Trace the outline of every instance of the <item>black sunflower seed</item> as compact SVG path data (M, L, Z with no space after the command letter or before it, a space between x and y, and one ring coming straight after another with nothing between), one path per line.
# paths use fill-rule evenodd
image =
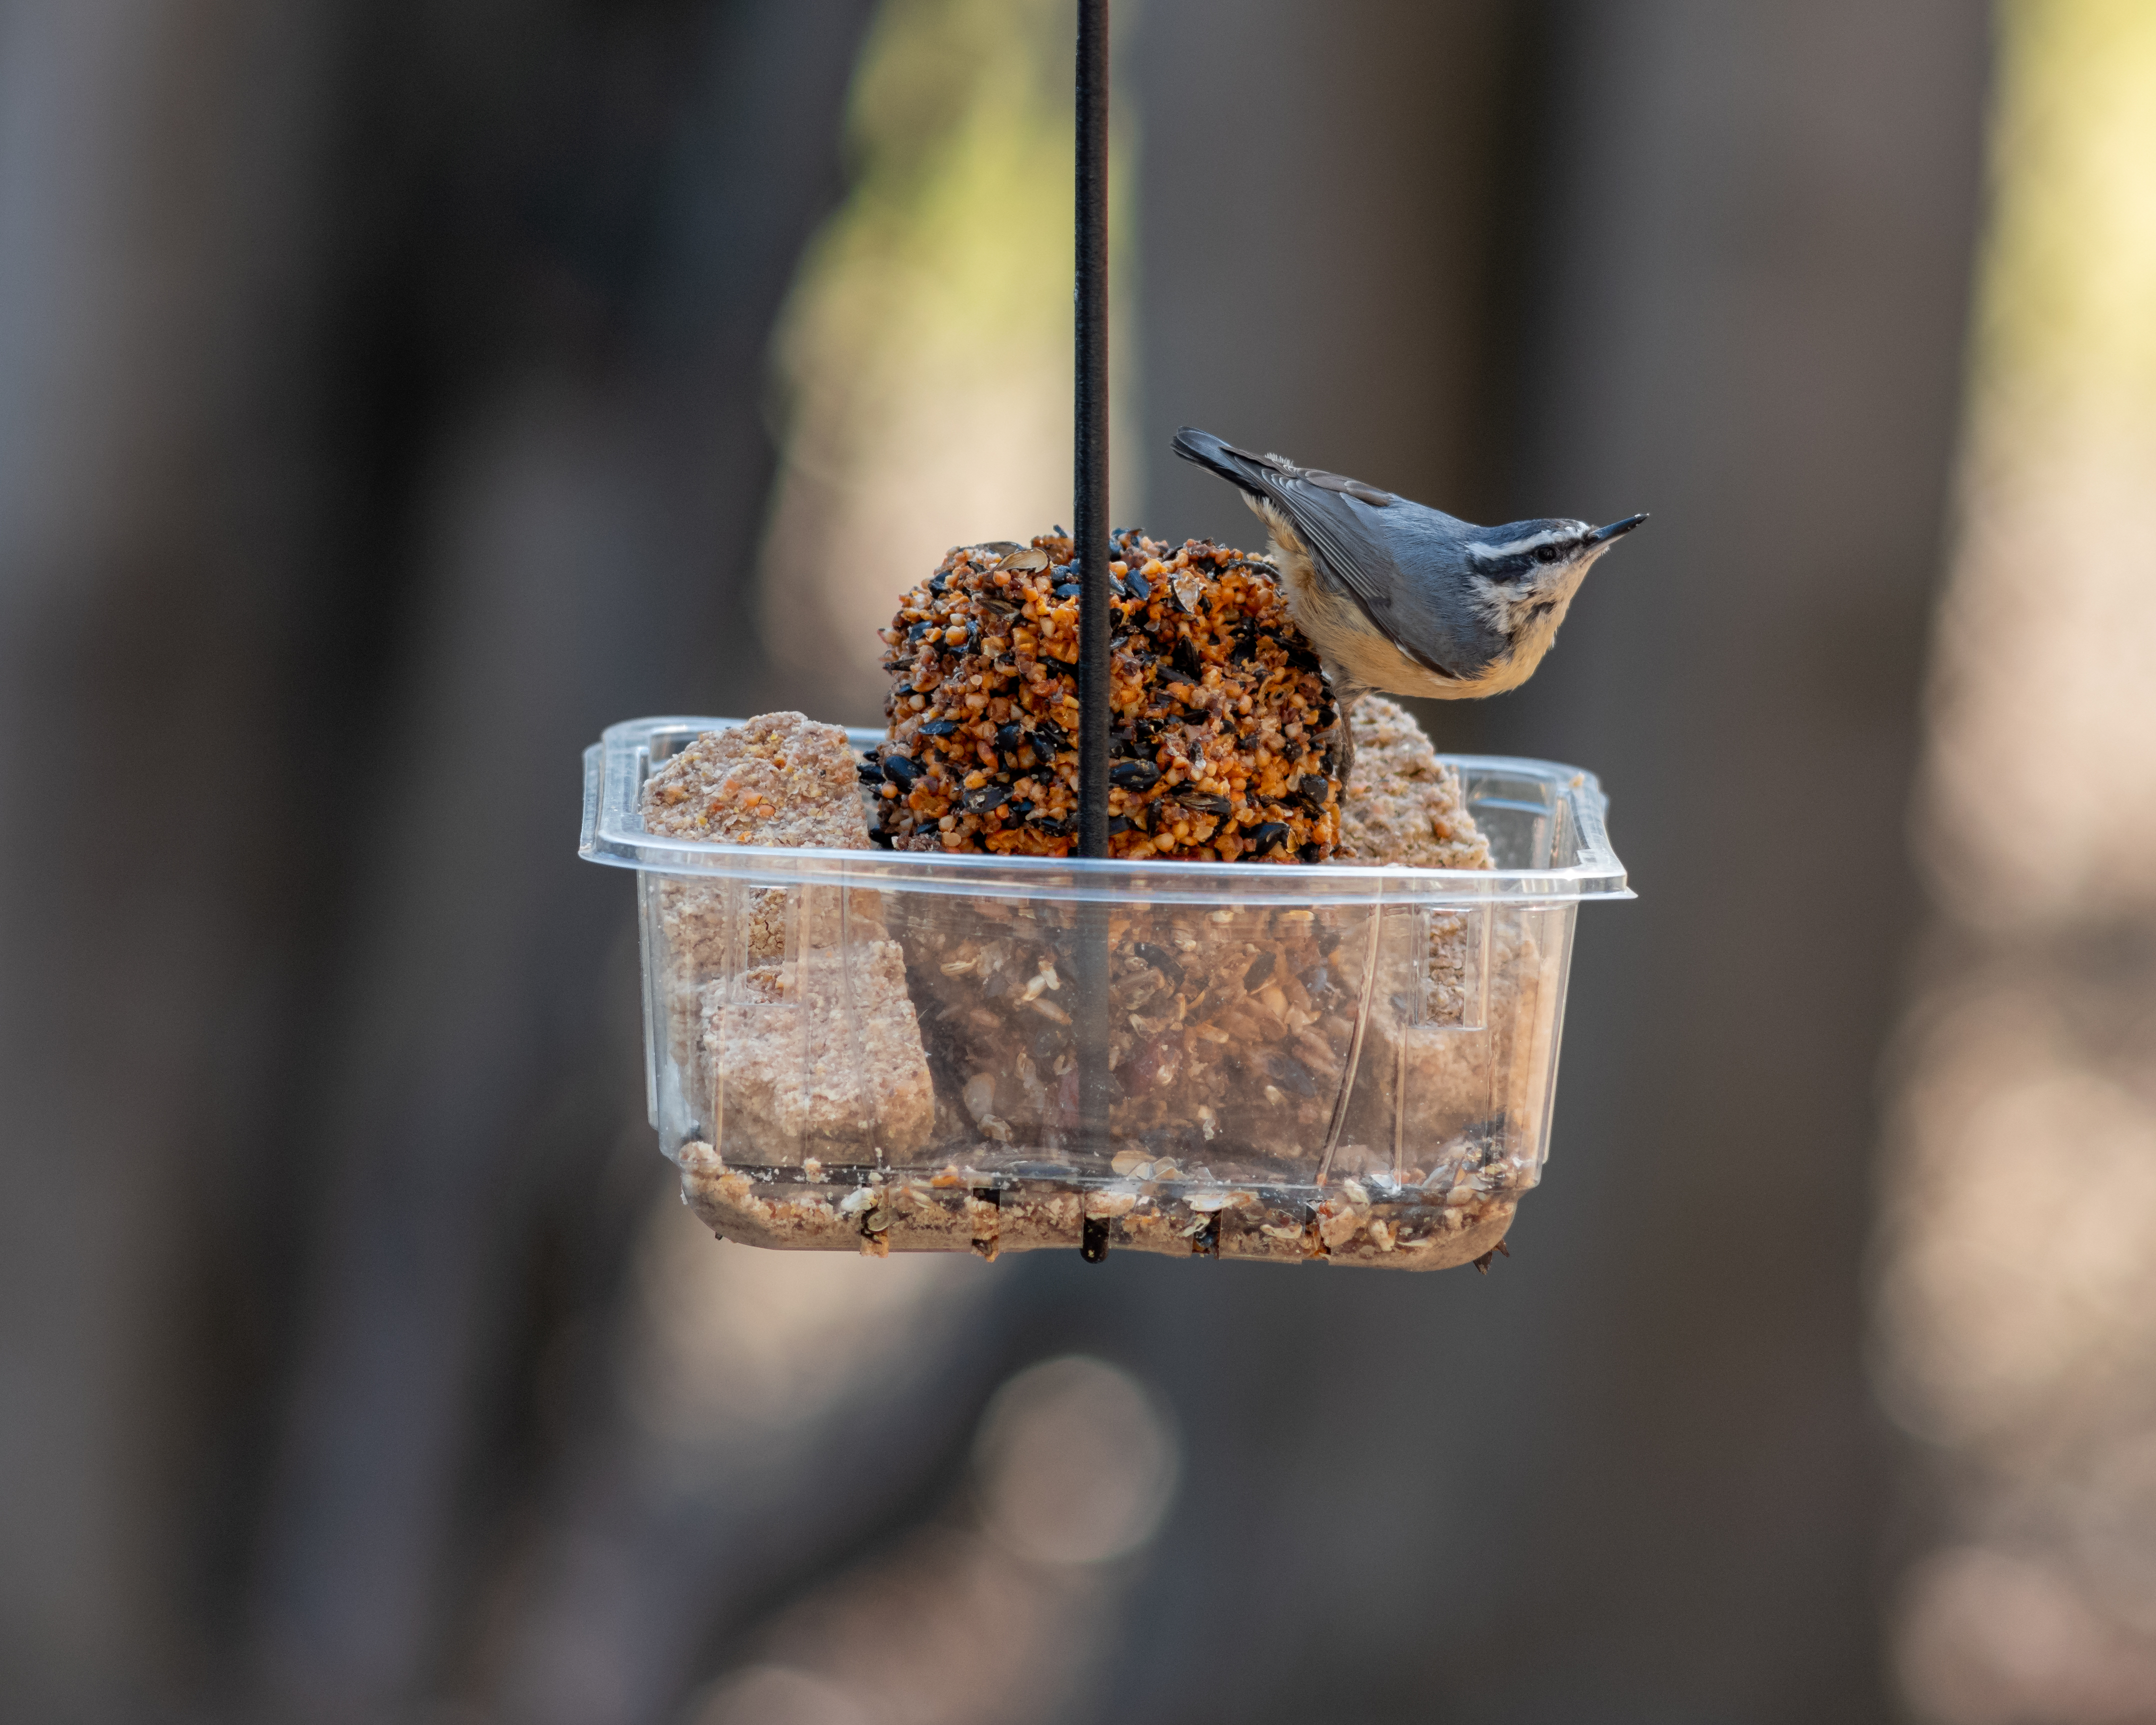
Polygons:
M1317 775L1304 775L1300 778L1298 787L1303 798L1316 808L1322 808L1327 799L1328 790L1328 779Z
M1315 864L1324 860L1325 855L1324 847L1320 844L1313 842L1301 846L1298 853L1301 860L1306 864Z
M1203 675L1203 665L1195 645L1188 635L1178 636L1173 655L1173 661L1176 667L1194 682L1201 681Z
M1111 768L1110 776L1111 783L1119 788L1143 791L1156 783L1161 776L1159 768L1150 761L1133 760L1118 762Z
M1149 600L1151 594L1151 588L1138 570L1132 569L1125 576L1123 583L1129 593L1142 602Z
M1015 722L1003 725L997 732L996 741L998 750L1007 755L1014 755L1025 746L1026 737L1023 728Z
M985 814L998 808L1009 798L1008 787L989 784L967 793L962 799L962 806L968 813Z
M1176 799L1181 805L1194 813L1224 817L1232 812L1233 805L1229 798L1218 794L1184 792L1177 793Z
M857 763L857 776L860 783L866 784L879 784L882 783L885 776L882 769L875 761L864 761Z
M1038 741L1045 741L1051 750L1060 752L1070 748L1069 739L1062 729L1053 721L1046 719L1036 720L1034 730L1034 736Z
M1006 805L1006 814L1011 818L1023 821L1029 819L1033 814L1034 806L1031 802L1022 799L1014 799Z
M1133 824L1132 820L1125 817L1116 817L1110 821L1109 829L1110 835L1118 835L1132 829Z
M1055 598L1060 600L1067 600L1079 597L1081 590L1077 583L1065 582L1054 588L1053 593Z
M1265 1068L1273 1082L1289 1093L1305 1098L1317 1095L1317 1086L1310 1073L1301 1063L1289 1056L1270 1051L1265 1057Z
M1180 987L1184 973L1171 952L1158 946L1142 942L1134 943L1132 950L1165 977L1171 987Z
M1243 985L1247 992L1253 992L1260 988L1272 976L1277 956L1270 951L1261 953L1251 962L1243 978Z
M939 738L947 738L956 735L959 727L956 722L949 720L935 720L925 722L919 727L922 735Z
M918 765L907 757L892 754L883 761L881 770L882 777L902 790L910 789L918 777L920 771Z
M1265 823L1252 829L1250 834L1250 841L1254 853L1260 855L1268 855L1289 837L1289 828L1283 823Z

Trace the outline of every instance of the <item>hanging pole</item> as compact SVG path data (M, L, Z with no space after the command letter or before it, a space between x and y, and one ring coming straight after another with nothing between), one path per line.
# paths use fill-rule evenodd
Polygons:
M1077 0L1075 203L1074 534L1080 589L1080 855L1100 860L1108 857L1108 756L1111 583L1109 516L1108 231L1109 0Z
M1109 0L1076 0L1074 449L1074 536L1080 589L1079 855L1103 860L1109 856L1109 746L1112 584L1109 514L1109 349L1108 228ZM1108 906L1096 900L1079 905L1077 954L1081 967L1076 1029L1079 1087L1078 1149L1105 1167L1111 1153L1111 1023L1108 995ZM1088 1219L1081 1247L1087 1262L1100 1262L1108 1251L1107 1224Z

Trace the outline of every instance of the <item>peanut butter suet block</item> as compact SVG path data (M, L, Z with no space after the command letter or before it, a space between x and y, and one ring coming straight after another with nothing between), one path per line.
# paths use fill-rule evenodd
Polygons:
M903 955L891 939L860 937L843 948L804 946L793 961L706 985L701 1053L707 1067L706 1092L715 1098L729 1155L738 1163L797 1166L811 1158L850 1164L874 1164L880 1154L911 1153L926 1142L935 1120L933 1091L907 991Z
M872 1160L875 1150L907 1153L926 1142L933 1126L933 1092L904 981L903 958L886 932L880 896L871 890L662 880L657 885L669 1034L676 1061L696 1077L695 1104L710 1127L771 1161L797 1162L828 1144ZM642 794L646 829L657 834L781 848L867 849L870 844L851 749L843 730L783 711L698 737L651 773Z
M1489 845L1473 821L1457 772L1439 761L1434 748L1409 711L1380 696L1366 695L1354 704L1349 718L1355 757L1341 812L1342 860L1421 868L1483 870L1492 866Z

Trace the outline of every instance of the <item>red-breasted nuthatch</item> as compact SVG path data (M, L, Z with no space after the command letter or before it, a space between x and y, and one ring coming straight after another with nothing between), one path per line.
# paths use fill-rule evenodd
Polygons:
M1265 526L1294 620L1314 644L1343 703L1368 691L1454 700L1486 696L1515 688L1532 675L1549 648L1587 570L1614 542L1647 518L1638 514L1597 529L1573 519L1527 520L1494 527L1478 526L1342 475L1299 468L1278 455L1250 454L1197 428L1183 427L1173 439L1175 453L1229 480Z

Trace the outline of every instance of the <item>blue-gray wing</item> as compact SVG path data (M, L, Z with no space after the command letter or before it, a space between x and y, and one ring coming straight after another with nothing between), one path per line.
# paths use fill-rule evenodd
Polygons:
M1409 658L1442 677L1455 674L1432 662L1405 638L1397 616L1396 599L1404 583L1389 540L1414 537L1410 523L1457 525L1450 518L1344 475L1299 468L1284 458L1240 449L1199 428L1186 426L1177 432L1171 445L1178 455L1205 467L1281 511L1313 556L1322 579L1347 593L1373 625Z
M1417 506L1337 475L1312 472L1282 475L1276 470L1260 469L1255 475L1264 493L1283 511L1321 567L1356 601L1373 624L1408 657L1440 675L1453 675L1404 637L1394 605L1402 582L1381 511L1395 508L1410 511Z

